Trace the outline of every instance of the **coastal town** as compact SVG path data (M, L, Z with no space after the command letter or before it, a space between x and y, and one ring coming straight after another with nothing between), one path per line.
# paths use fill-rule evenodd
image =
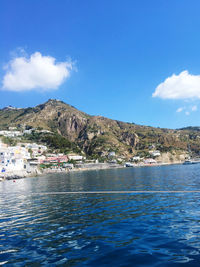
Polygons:
M0 180L9 179L13 179L31 176L41 175L42 173L59 172L65 172L81 170L99 169L116 168L146 166L152 166L160 164L167 164L168 162L161 161L161 155L160 151L155 149L155 146L150 146L147 157L141 157L138 155L128 158L118 155L113 151L108 152L102 163L99 159L88 159L84 154L70 153L67 154L63 153L57 153L49 149L46 145L33 142L22 142L22 137L35 131L42 133L47 133L50 131L44 130L28 129L19 130L15 127L9 127L8 130L0 130ZM180 163L185 160L184 156L176 163Z
M200 0L124 0L0 0L0 169L0 267L49 267L53 266L82 267L200 267L200 52Z

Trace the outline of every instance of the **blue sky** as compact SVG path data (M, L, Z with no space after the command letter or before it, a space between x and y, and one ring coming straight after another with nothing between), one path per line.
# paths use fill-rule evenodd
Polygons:
M200 125L200 118L199 114L200 106L200 18L199 14L200 4L199 0L123 0L58 0L0 0L0 30L1 34L0 51L0 108L9 105L20 107L34 106L44 102L51 98L60 99L92 115L101 115L114 119L159 127L174 128L192 125ZM34 59L46 63L41 71L33 63ZM18 63L17 59L22 59L22 63Z

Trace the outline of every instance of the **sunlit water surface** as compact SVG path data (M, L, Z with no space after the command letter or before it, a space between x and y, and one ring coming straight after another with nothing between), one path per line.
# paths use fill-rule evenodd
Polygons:
M0 265L13 266L128 266L200 266L200 193L147 193L127 194L123 193L113 194L42 194L50 192L123 190L159 190L163 191L176 190L200 190L200 164L198 165L179 165L144 168L129 168L123 169L94 171L49 175L44 177L30 178L13 181L0 182Z

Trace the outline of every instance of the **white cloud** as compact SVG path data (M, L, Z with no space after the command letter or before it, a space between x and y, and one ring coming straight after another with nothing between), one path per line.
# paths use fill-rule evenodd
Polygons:
M193 111L197 111L197 109L198 109L196 105L192 106L191 110Z
M164 99L200 99L200 75L192 75L186 70L184 71L183 71L178 75L173 74L172 76L165 79L165 81L158 85L154 92L152 96L154 97L158 97Z
M27 91L37 89L44 91L56 89L65 81L65 79L69 78L73 65L72 61L60 62L57 63L55 58L50 56L42 56L42 53L36 52L29 57L17 57L10 61L5 68L6 72L3 78L3 85L2 89L10 91L16 91L18 92L23 91Z
M178 112L178 113L183 111L185 109L182 107L179 108L175 111Z
M185 107L181 107L176 110L177 113L179 113L183 111L185 111L186 116L187 115L190 115L191 112L194 112L198 110L198 109L197 105L193 105L195 106Z

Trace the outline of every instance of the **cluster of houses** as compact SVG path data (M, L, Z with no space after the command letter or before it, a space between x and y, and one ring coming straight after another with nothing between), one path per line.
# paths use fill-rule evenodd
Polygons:
M9 146L5 144L1 143L0 144L0 171L3 172L11 172L25 170L25 168L28 172L29 168L29 164L28 161L30 158L30 154L26 148L25 147L17 146Z
M92 164L85 157L81 155L71 154L66 155L62 154L49 154L47 146L34 143L19 143L15 146L10 146L1 142L0 138L0 173L3 173L21 171L32 172L37 169L39 165L49 166L49 165L57 167L61 166L65 168L73 168L72 162L76 161L75 162L81 166L86 166L80 164ZM143 158L137 155L131 158L131 162L138 163L148 164L152 164L157 163L155 159L161 155L160 151L156 150L152 146L153 150L148 151L149 157ZM10 127L8 131L0 131L0 135L6 136L11 138L21 136L25 134L29 134L36 129L31 129L22 131L18 131L16 127ZM112 151L107 154L107 163L123 163L126 159L122 157L119 157ZM92 165L96 164L95 166L99 164L96 160ZM130 163L126 166L132 166ZM47 132L49 131L43 130L41 130Z
M11 138L15 137L19 137L24 135L27 134L31 134L34 130L34 132L51 133L50 131L46 130L38 130L34 128L28 129L24 129L20 131L16 128L18 127L9 127L9 130L0 130L0 135L7 137L11 137Z
M11 173L9 172L15 173L19 171L26 171L27 173L31 173L35 171L40 164L47 165L53 165L58 166L62 165L62 167L69 168L73 168L73 164L69 164L68 162L72 161L80 162L86 158L80 155L71 154L67 155L61 154L51 154L47 153L47 146L41 145L34 143L19 143L15 146L10 146L1 142L0 138L0 173Z
M5 144L0 141L0 171L3 172L12 172L26 170L27 172L31 172L35 168L33 163L32 165L31 162L34 157L39 163L42 159L44 159L43 153L47 150L47 146L40 145L33 143L25 143L19 144L15 146L10 146L6 144Z
M135 162L139 162L143 161L146 164L150 164L157 163L156 159L154 159L158 157L162 155L161 154L159 150L153 150L148 152L149 156L148 158L141 157L137 155L137 156L132 157L131 161Z
M150 164L154 164L158 163L156 159L160 156L161 156L161 152L158 150L149 150L148 152L148 156L146 157L142 157L138 155L134 156L131 159L130 157L130 162L135 163L139 163ZM108 155L108 162L115 163L113 162L117 162L121 163L125 161L127 159L123 157L117 157L115 153L116 152L109 152ZM131 166L133 165L131 164L130 164Z
M0 135L8 137L18 137L24 135L24 133L20 131L16 130L10 131L5 130L1 130L0 133Z
M30 173L36 171L41 164L44 166L49 166L49 165L57 167L61 166L65 168L73 168L73 164L70 163L76 161L74 162L80 163L84 160L86 160L85 156L73 154L66 155L62 154L48 153L48 148L44 145L33 143L20 143L20 140L16 146L10 146L2 142L0 137L0 174L5 173L15 173L20 171L24 171ZM20 137L26 134L30 134L34 131L39 132L44 132L46 133L50 131L44 130L37 130L33 128L31 129L24 129L20 131L15 127L9 127L9 130L0 130L0 136L4 136L6 137L13 138Z

